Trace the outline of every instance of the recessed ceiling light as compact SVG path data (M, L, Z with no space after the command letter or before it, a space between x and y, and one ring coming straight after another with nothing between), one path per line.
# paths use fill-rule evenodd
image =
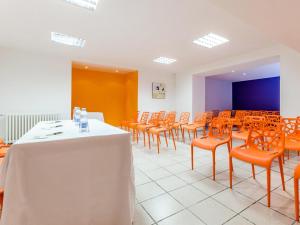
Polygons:
M209 48L210 48L223 44L227 42L229 42L229 40L221 36L211 33L208 34L200 38L193 41L193 43Z
M74 5L78 6L91 10L96 10L97 6L98 0L65 0L65 1Z
M170 64L176 62L176 59L169 58L165 57L160 57L153 60L153 61L158 63L165 64Z
M70 46L81 47L81 48L84 47L86 41L84 39L78 38L63 34L54 32L51 32L51 40L58 43L68 45Z

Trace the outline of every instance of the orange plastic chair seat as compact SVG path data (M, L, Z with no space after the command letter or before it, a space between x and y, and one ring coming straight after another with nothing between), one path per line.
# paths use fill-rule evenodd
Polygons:
M226 143L230 140L230 138L224 137L219 138L215 137L210 137L209 136L205 137L197 138L192 141L192 145L202 149L206 149L210 150L217 149L215 148Z
M249 131L244 131L240 130L242 131L232 131L232 138L238 139L241 140L247 140L249 133Z
M143 131L145 131L153 127L155 127L155 125L151 124L140 124L142 125L137 125L137 129Z
M6 157L4 156L7 154L7 150L10 148L7 147L4 147L0 148L0 158Z
M285 149L290 150L300 151L300 138L296 138L291 136L289 137L290 136L286 137L285 142Z
M162 132L167 131L167 129L163 127L152 127L154 128L150 128L149 131L150 133L155 134L160 134Z
M237 148L233 148L230 152L230 156L235 158L249 163L258 165L264 167L269 167L272 162L272 160L280 155L276 150L272 151L261 151L254 148L247 148L235 147Z
M190 130L194 130L198 128L205 127L205 124L199 124L201 123L197 124L196 123L192 124L184 125L181 127L184 129Z

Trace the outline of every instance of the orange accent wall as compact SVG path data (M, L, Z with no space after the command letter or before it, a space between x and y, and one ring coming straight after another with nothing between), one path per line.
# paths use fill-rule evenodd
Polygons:
M105 120L108 123L115 126L119 126L122 120L133 118L138 108L138 72L121 73L105 72L81 69L73 68L72 71L72 107L77 106L87 108L87 111L94 112L103 112Z

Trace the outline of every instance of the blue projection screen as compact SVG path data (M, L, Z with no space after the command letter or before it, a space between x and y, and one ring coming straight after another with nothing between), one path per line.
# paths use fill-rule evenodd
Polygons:
M234 82L232 84L232 96L233 110L271 110L280 111L280 77L272 77L274 78L269 78L253 80L248 81Z

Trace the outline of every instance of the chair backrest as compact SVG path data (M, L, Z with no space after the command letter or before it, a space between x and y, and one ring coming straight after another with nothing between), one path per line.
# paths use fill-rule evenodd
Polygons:
M261 129L258 129L254 127L251 127L249 135L247 142L247 146L263 151L276 151L280 153L282 153L284 150L285 132L284 123L275 123L269 122L270 126L265 126Z
M206 123L211 123L213 116L213 112L209 111L204 113L206 113Z
M212 137L221 137L225 135L230 136L231 136L232 132L232 123L230 119L226 118L222 118L216 117L218 118L213 118L210 124L209 129L208 135Z
M159 114L159 120L162 121L164 120L166 113L166 111L160 111Z
M239 119L237 120L243 121L245 116L247 116L247 111L243 110L237 110L235 114L235 119Z
M253 116L263 116L263 111L250 111L250 115Z
M227 110L219 112L218 117L221 118L230 118L231 116L231 111Z
M151 115L151 116L148 122L149 124L157 126L159 124L160 116L160 112L153 112Z
M206 121L207 117L207 113L206 112L202 113L199 113L199 112L195 114L194 123L199 124L204 124L205 126L207 119Z
M144 124L146 124L149 116L149 112L143 112L140 119L139 123Z
M187 124L189 121L190 113L188 112L182 112L180 116L179 123L183 124Z
M102 112L87 112L87 115L88 119L96 119L100 121L104 122L104 116Z
M267 124L269 122L279 123L282 122L282 117L279 115L265 115L266 120Z
M242 129L246 130L250 130L251 128L256 129L262 129L265 125L265 117L261 116L245 116L243 124L243 128Z
M300 117L296 117L298 118L283 118L283 121L285 125L285 135L287 136L298 135L300 139Z
M172 111L172 112L167 113L164 120L162 124L162 126L167 128L171 128L174 123L175 123L176 119L176 112Z

